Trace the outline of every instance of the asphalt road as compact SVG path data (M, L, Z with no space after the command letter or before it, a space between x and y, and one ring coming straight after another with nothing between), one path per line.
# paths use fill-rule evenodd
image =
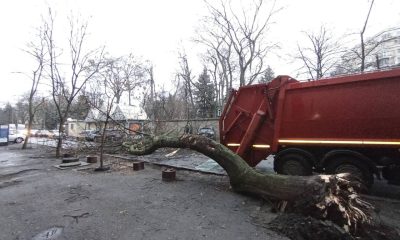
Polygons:
M264 223L273 219L277 215L270 213L270 206L263 201L234 193L230 190L227 177L183 171L178 171L177 176L178 180L174 182L162 182L160 168L147 166L144 171L134 172L122 161L114 162L111 173L95 173L90 170L58 170L52 166L61 162L42 148L38 148L24 151L19 150L20 145L12 145L8 147L0 147L0 239L108 239L286 239L262 226L256 219L262 218Z
M32 239L36 240L49 239L228 239L287 239L268 229L267 224L278 215L270 212L271 206L264 201L234 193L230 189L228 179L225 175L205 174L196 171L216 170L207 158L192 151L167 149L141 158L151 164L146 164L145 170L134 172L131 167L132 156L121 156L131 160L127 161L119 157L110 157L105 163L112 167L112 171L104 173L96 173L92 171L98 164L91 165L85 170L70 169L60 170L54 167L61 161L53 157L54 149L32 144L33 149L24 151L20 150L21 144L13 144L7 147L0 147L0 239ZM381 220L399 230L400 222L400 201L392 198L383 198L375 196L399 197L400 187L387 185L380 180L373 188L373 195L365 197L376 206L376 212ZM174 164L186 167L192 171L181 170L177 171L177 182L161 182L161 169L153 163L159 163L163 165Z

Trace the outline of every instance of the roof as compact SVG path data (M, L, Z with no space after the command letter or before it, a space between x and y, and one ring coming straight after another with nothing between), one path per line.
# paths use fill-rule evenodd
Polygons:
M103 110L100 110L96 108L91 108L88 113L85 119L85 122L94 122L98 121L105 120L105 114L102 114Z
M114 120L145 120L147 119L147 115L143 109L138 104L134 105L126 105L116 104L113 111L111 115Z

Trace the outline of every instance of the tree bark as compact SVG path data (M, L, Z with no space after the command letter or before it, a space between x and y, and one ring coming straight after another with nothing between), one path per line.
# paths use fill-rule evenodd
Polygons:
M178 137L160 136L146 139L138 143L124 143L123 145L131 154L138 155L145 155L150 154L159 148L169 147L176 148L189 148L199 152L215 160L227 173L229 177L231 185L234 191L239 192L248 193L272 200L281 200L294 211L315 217L319 219L330 220L341 226L354 231L361 226L370 222L373 208L370 204L362 200L355 190L350 181L346 179L346 174L335 175L293 176L260 173L251 167L239 156L223 145L205 137L196 135L186 134Z

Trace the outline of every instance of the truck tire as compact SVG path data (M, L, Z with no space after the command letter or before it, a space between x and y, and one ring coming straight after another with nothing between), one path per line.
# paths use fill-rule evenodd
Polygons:
M290 175L305 176L312 175L312 167L308 160L303 156L300 154L293 153L289 153L279 157L279 158L274 161L274 168L277 173L286 175Z
M327 164L325 168L325 172L329 174L348 173L362 181L362 182L367 188L371 187L374 181L374 178L372 173L368 167L368 166L364 164L358 159L354 157L350 156L338 156L338 157L331 159Z
M23 138L19 137L15 139L15 143L22 143L23 142Z

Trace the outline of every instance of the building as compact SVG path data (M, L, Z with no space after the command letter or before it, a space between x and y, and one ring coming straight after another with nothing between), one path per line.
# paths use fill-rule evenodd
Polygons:
M368 66L367 70L371 70L382 69L393 67L400 66L400 29L395 29L397 30L386 31L379 34L374 37L372 42L378 45L367 57L366 60L366 66Z
M147 122L147 116L144 110L140 106L136 105L131 105L115 104L112 108L110 112L110 118L107 127L111 129L116 128L123 128L130 129L132 133L142 130L145 122ZM68 125L67 130L69 136L78 136L79 133L85 130L99 130L103 128L106 120L106 109L99 109L93 108L89 110L87 117L83 120L72 120L68 121Z
M86 122L83 120L79 120L68 118L67 121L65 131L65 133L69 136L77 137L79 134L80 133L86 129Z
M386 30L372 37L365 41L365 66L364 71L371 71L387 69L391 68L400 67L400 29L394 29L392 30ZM355 73L360 72L361 64L361 45L356 45L351 49L341 56L341 60L334 70L331 74L332 76L337 75Z

